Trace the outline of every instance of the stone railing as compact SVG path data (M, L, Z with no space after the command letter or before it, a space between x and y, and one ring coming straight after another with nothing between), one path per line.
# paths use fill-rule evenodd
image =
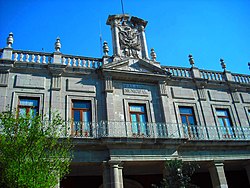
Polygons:
M249 75L245 75L232 73L233 81L240 83L242 83L249 84L250 82L250 76Z
M43 64L47 64L52 63L53 54L52 53L36 52L16 50L13 50L12 60L19 62L27 62Z
M198 68L195 69L182 67L164 66L162 66L162 68L171 73L172 77L187 78L196 78L205 79L211 81L228 81L246 84L250 84L250 75L246 75L233 73L226 71L226 73L224 72L215 71L198 69ZM230 75L232 76L227 76ZM198 71L198 75L197 73Z
M74 67L78 67L93 68L97 68L101 66L102 66L102 59L98 58L92 58L80 56L64 55L62 55L61 62L62 64Z
M222 72L212 71L204 70L200 70L201 78L211 80L218 81L222 81L223 79L223 74Z
M66 65L70 67L95 68L102 66L102 59L100 58L93 58L89 57L77 56L67 55L59 53L54 53L36 52L32 51L16 50L11 50L11 54L13 54L8 58L18 63L21 62L27 63L44 64L61 64ZM3 49L0 49L0 56L3 52Z
M191 69L182 67L166 66L161 67L164 68L164 69L172 74L172 76L183 77L185 77L190 78L191 76L190 70Z
M121 122L103 121L92 123L70 121L65 123L65 131L62 135L66 136L70 136L76 138L114 138L144 138L175 139L201 140L250 140L250 126L243 127L239 126L235 127L227 128L219 126L207 126L195 125L189 126L181 124L165 123L141 123Z

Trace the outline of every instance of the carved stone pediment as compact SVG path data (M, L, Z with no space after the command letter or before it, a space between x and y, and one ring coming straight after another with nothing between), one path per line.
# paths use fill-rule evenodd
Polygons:
M143 73L160 74L168 74L165 70L157 66L150 61L144 59L126 58L119 61L115 61L104 65L103 68L120 70L122 71L139 72Z

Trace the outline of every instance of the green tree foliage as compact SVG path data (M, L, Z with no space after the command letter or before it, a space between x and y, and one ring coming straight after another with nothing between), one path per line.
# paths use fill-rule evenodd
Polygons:
M70 139L66 137L62 138L63 132L65 133L65 126L63 126L63 121L59 114L54 114L51 122L38 115L33 117L28 115L24 117L9 112L0 114L0 158L1 182L0 187L21 188L44 188L55 187L60 179L69 172L69 166L72 159L72 145Z
M165 169L167 173L160 186L153 185L153 187L160 188L198 188L198 186L191 184L191 177L195 171L199 166L196 164L188 162L189 163L185 163L181 160L176 159L174 160L169 160L165 162Z

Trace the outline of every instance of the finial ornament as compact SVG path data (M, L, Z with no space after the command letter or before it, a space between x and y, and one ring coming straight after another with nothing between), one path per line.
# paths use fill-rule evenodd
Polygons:
M56 52L60 52L61 47L60 38L58 36L55 43L55 48Z
M193 57L190 53L189 55L188 58L189 56L189 61L191 66L194 67L195 62L194 61Z
M222 70L223 68L225 72L226 69L226 65L223 59L220 59Z
M7 46L8 48L12 48L12 45L14 41L13 34L14 33L10 32L8 37L7 38Z
M153 47L151 50L150 56L151 54L151 59L154 61L156 61L156 57L157 57L155 52Z
M249 70L250 68L250 62L248 62Z
M103 52L105 56L108 56L109 49L108 44L106 41L104 41L103 46Z

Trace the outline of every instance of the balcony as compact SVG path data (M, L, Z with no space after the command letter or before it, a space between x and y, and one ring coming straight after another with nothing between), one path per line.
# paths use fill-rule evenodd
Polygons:
M213 126L206 126L196 125L188 126L183 124L163 123L141 123L121 122L101 121L97 123L85 122L67 121L63 127L63 131L62 136L69 136L75 138L137 138L141 138L145 139L149 138L158 139L177 139L200 140L250 140L250 126L238 126L227 128L229 127Z

